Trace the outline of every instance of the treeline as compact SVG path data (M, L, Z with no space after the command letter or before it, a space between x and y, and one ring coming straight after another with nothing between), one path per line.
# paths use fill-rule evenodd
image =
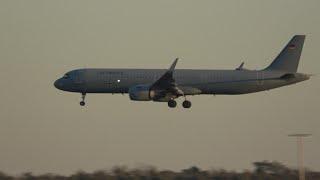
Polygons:
M289 168L282 164L278 162L272 162L264 161L262 162L257 162L253 163L254 169L251 171L238 172L222 170L202 170L195 166L185 169L180 172L176 172L167 170L163 171L159 171L155 168L151 167L148 167L140 169L129 169L125 167L116 167L111 170L107 171L97 171L92 173L88 173L81 171L78 172L69 176L64 176L52 174L34 175L31 173L25 173L17 177L10 176L0 172L0 180L298 180L298 170ZM306 180L320 180L320 172L315 172L308 170L306 172Z

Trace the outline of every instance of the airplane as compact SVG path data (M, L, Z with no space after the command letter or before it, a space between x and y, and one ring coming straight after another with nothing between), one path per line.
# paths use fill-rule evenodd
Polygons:
M54 86L60 90L71 92L82 93L80 105L85 107L85 98L87 93L128 93L131 100L136 101L145 101L166 102L171 109L177 106L175 99L181 97L185 98L182 104L183 108L191 108L191 103L186 96L206 94L221 95L219 94L230 95L245 94L268 90L296 83L307 80L312 76L308 74L298 73L297 70L305 38L305 35L295 35L284 48L269 66L261 70L254 70L244 69L244 62L237 68L233 70L215 70L175 69L178 59L175 59L169 69L89 69L78 69L68 72L61 78L54 82Z

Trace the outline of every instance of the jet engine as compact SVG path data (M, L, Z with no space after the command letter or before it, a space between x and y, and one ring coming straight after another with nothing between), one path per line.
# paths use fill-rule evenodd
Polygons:
M150 89L150 85L137 85L130 88L129 89L129 96L131 100L138 101L152 101L155 96L155 91L151 90Z

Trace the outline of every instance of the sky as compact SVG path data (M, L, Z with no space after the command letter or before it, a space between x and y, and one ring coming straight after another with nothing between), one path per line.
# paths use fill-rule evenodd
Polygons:
M286 135L293 133L312 133L313 137L305 139L305 167L320 171L319 97L320 87L319 76L298 84L260 93L230 96L212 96L206 95L189 97L193 104L192 109L183 109L181 105L174 109L169 109L165 103L143 102L130 101L128 95L92 94L87 95L85 108L79 106L80 94L63 92L53 88L53 82L69 70L88 67L111 68L168 68L176 56L181 58L176 68L213 69L235 69L243 60L247 69L262 69L269 64L294 34L306 34L306 40L298 71L313 74L320 74L319 46L320 42L320 1L316 0L271 0L223 1L163 0L159 1L139 0L91 0L57 0L53 1L33 0L0 0L0 80L1 84L0 103L0 171L12 174L18 174L24 172L69 174L79 170L90 172L119 165L125 165L133 168L152 165L160 169L180 170L194 165L204 169L221 168L240 171L253 168L252 162L264 160L279 161L291 167L296 167L296 140Z

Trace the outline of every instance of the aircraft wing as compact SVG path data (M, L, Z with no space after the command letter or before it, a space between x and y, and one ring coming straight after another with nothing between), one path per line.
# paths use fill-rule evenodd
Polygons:
M165 91L165 94L170 93L174 94L178 96L180 96L184 94L183 91L178 88L174 78L173 75L174 70L177 63L179 59L177 57L175 60L167 71L153 84L152 83L151 89L154 89L161 90Z

